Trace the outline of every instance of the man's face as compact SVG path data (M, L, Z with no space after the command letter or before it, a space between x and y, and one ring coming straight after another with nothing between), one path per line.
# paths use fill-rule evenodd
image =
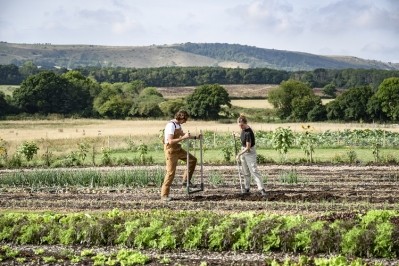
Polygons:
M188 119L186 116L184 119L183 117L180 121L180 124L183 124L188 121L186 120Z

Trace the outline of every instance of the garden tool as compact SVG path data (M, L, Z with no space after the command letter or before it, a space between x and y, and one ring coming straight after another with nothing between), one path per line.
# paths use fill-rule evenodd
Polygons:
M200 132L201 138L195 140L199 140L200 142L200 177L201 179L200 188L196 190L190 190L190 178L187 177L187 183L186 187L187 191L187 194L190 194L203 191L204 190L203 175L203 146L202 129ZM187 139L187 173L189 173L189 153L190 143L190 139Z
M241 169L239 161L237 160L236 159L238 153L237 148L236 138L234 132L233 133L234 145L235 155L235 159L237 164L237 168L238 172L240 185L241 193L243 194L244 192L242 182Z

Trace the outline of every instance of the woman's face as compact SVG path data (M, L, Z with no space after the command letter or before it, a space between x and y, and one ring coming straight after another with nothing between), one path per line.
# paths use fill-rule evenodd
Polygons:
M240 122L238 123L237 123L240 129L245 129L245 124Z

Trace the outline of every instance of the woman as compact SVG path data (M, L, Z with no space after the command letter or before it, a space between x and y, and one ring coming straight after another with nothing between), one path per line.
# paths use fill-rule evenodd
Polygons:
M262 196L266 196L266 192L262 181L262 177L257 169L257 165L256 156L257 158L255 143L255 136L253 130L248 126L246 117L241 114L237 121L238 125L241 129L241 134L240 136L242 149L237 155L236 160L241 162L243 171L243 175L245 180L245 193L249 193L250 189L250 178L252 174L256 182L259 192Z

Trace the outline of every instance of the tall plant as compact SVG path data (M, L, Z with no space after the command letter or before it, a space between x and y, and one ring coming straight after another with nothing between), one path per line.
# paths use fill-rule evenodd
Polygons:
M301 148L304 152L307 158L307 161L311 163L313 162L313 158L314 150L317 144L318 144L318 140L316 134L312 133L312 128L308 125L306 126L302 126L302 127L305 131L299 138L299 143Z
M279 127L273 132L272 139L272 144L274 149L278 151L281 157L282 158L280 158L282 162L286 161L287 154L288 150L292 145L294 141L294 136L293 131L289 128L285 128Z
M36 143L32 141L33 142L26 141L19 147L18 152L24 155L27 160L27 161L31 161L34 155L36 155L39 148Z

